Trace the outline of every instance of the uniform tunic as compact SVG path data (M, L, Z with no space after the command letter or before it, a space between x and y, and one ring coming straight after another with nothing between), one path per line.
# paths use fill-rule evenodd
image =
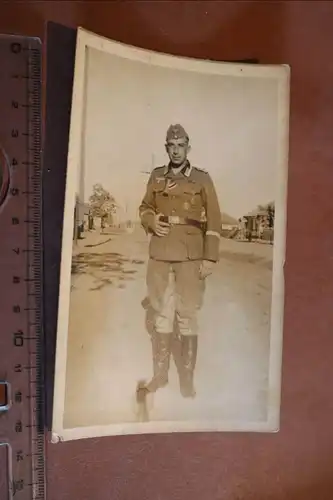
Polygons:
M167 216L178 216L184 218L189 218L201 222L203 210L206 220L204 233L200 228L189 225L172 225L168 235L164 237L152 236L150 243L150 257L159 260L169 261L206 260L218 261L219 251L219 242L221 231L221 216L219 204L211 177L207 172L192 166L188 163L182 172L175 175L169 167L159 167L153 170L148 183L146 193L139 209L142 225L149 233L152 220L157 212Z
M174 314L176 313L180 331L184 335L198 334L197 321L197 310L201 307L205 285L205 281L200 278L200 266L203 260L218 261L221 229L221 216L219 204L215 189L210 175L206 171L193 167L188 161L180 173L174 174L169 166L165 166L154 169L148 182L146 192L139 209L142 225L148 233L153 233L151 228L156 214L171 217L171 226L168 234L162 237L152 234L149 246L149 260L147 274L147 285L149 298L152 306L157 313L155 328L162 333L171 333L173 328ZM182 224L172 223L175 217L181 218ZM197 226L192 225L189 221L197 221ZM198 227L202 221L204 213L205 223Z

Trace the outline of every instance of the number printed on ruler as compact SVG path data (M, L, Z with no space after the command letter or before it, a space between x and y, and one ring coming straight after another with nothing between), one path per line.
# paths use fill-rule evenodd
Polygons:
M0 145L1 149L0 166L0 214L1 232L0 249L0 261L2 281L4 289L0 299L0 312L7 333L0 342L0 366L4 367L1 376L8 386L8 404L0 421L0 443L8 444L9 496L24 500L44 500L45 494L43 375L42 357L43 353L42 322L41 191L41 48L39 40L23 37L0 36L0 53L2 64L0 79L0 104L3 111L0 127Z

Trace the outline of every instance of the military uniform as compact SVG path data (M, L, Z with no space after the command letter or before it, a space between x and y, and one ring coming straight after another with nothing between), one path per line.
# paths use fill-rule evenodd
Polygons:
M200 276L200 268L203 260L218 262L221 227L221 216L219 204L212 180L208 172L191 165L187 159L181 170L176 175L170 165L154 168L148 182L146 192L139 208L141 223L147 233L151 233L147 279L148 298L155 313L154 325L155 335L155 347L153 344L154 366L154 376L149 389L153 391L167 383L172 337L175 317L182 346L183 373L180 373L181 383L181 390L184 396L194 395L193 384L193 374L196 362L198 333L197 312L202 306L205 282ZM157 214L171 226L167 236L157 236L152 229ZM187 132L179 125L169 127L167 138L177 138Z

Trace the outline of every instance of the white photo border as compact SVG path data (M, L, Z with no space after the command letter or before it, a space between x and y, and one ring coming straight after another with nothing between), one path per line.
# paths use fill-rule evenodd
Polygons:
M284 312L284 273L286 237L288 162L289 150L289 131L290 67L286 65L254 65L216 62L168 55L134 47L99 36L82 28L78 28L77 35L68 156L61 256L56 355L53 405L52 442L116 435L143 434L179 432L279 432L280 416ZM277 80L279 108L278 113L278 166L275 199L275 215L273 259L270 342L268 411L267 420L262 422L230 421L213 422L207 421L180 422L176 421L102 425L86 427L63 428L65 401L68 330L70 307L71 274L75 197L82 150L82 133L85 106L86 62L88 49L94 49L130 60L163 67L204 74L273 79Z

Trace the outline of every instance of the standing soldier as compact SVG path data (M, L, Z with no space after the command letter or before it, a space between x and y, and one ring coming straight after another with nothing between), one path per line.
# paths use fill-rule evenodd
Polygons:
M148 301L155 312L154 318L152 347L153 351L153 377L150 382L139 384L137 390L137 400L143 402L146 394L155 392L167 384L175 317L181 345L182 369L178 370L180 381L180 388L182 396L192 398L196 395L193 381L197 355L198 335L197 312L202 305L206 277L212 273L214 264L218 261L221 230L221 213L215 189L210 175L205 171L191 165L187 158L190 149L189 138L183 127L178 124L169 126L166 136L166 150L170 160L168 165L155 168L152 172L148 182L145 195L139 209L142 226L151 235L147 276ZM206 216L203 223L203 211Z
M92 210L90 208L88 215L88 230L91 231L93 230L93 222L94 222Z

